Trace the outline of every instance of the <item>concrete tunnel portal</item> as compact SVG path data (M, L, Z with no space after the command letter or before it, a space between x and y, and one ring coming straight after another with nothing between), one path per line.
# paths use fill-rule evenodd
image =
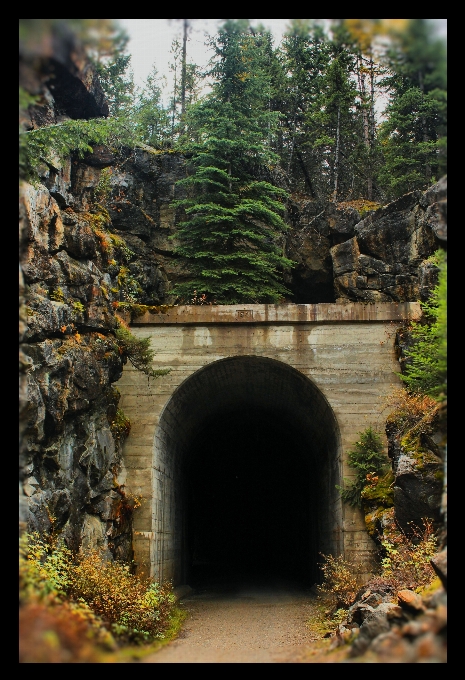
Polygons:
M172 578L174 585L188 583L194 586L220 579L232 581L252 579L258 582L285 580L309 586L320 580L320 553L342 553L342 508L336 485L341 483L340 444L339 428L333 412L324 395L311 380L289 365L273 359L245 355L218 360L196 371L175 390L162 412L155 437L155 468L164 471L154 479L154 536L154 558L159 578Z

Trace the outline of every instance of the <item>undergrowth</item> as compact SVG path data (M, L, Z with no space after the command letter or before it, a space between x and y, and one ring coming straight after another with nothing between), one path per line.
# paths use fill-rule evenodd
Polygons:
M36 534L23 534L20 540L19 579L20 623L20 663L89 662L104 661L106 655L140 648L139 654L145 649L152 651L154 643L161 643L175 636L184 617L183 612L177 607L170 582L159 584L154 580L131 573L131 565L105 559L101 551L91 550L75 554L64 545L45 541Z

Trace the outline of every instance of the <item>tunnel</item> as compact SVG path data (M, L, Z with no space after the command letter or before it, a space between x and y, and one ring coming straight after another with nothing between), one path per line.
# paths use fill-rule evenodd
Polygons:
M321 554L341 553L341 502L336 487L340 482L340 440L338 427L333 411L322 393L311 380L287 364L268 358L241 356L215 361L194 373L177 388L163 410L155 438L156 484L154 557L160 578L171 577L175 584L186 583L195 587L214 582L252 581L256 583L287 582L309 587L320 580Z

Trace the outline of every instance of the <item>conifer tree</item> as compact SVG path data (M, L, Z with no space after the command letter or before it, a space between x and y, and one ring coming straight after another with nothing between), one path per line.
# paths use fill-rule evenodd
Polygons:
M446 171L446 110L447 100L445 43L433 35L433 27L428 19L410 19L405 30L395 35L392 48L388 51L386 59L390 72L383 82L392 96L384 114L386 119L380 126L379 136L384 158L384 164L379 173L379 178L388 198L395 198L415 189L423 189L438 180Z
M185 219L179 226L176 237L179 243L175 251L185 259L190 273L187 281L176 285L173 291L180 301L189 303L194 297L204 295L206 301L226 304L245 303L278 302L289 293L282 282L283 270L293 265L283 254L282 236L287 227L282 217L287 193L270 182L271 171L278 158L271 150L277 115L269 110L270 81L262 66L261 37L251 33L246 20L227 20L211 44L215 52L210 72L214 80L212 93L188 112L188 126L191 133L191 142L185 149L190 155L190 175L179 182L187 197L176 202L185 212Z
M276 108L281 114L279 145L279 151L293 190L301 190L315 198L326 194L322 172L323 161L320 146L314 143L316 138L315 129L320 126L316 119L312 120L312 110L322 91L324 75L328 67L331 53L330 44L321 26L308 20L291 20L278 54L282 67L283 76L273 78L277 90L276 99Z
M162 99L162 87L156 66L154 64L144 87L134 108L133 121L135 129L135 133L140 141L156 148L163 148L170 138L170 118L169 111L164 107Z

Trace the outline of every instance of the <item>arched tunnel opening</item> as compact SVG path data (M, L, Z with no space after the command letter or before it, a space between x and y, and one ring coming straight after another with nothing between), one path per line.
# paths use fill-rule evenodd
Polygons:
M313 382L292 367L276 360L246 356L216 361L193 374L175 391L162 414L156 438L156 455L165 465L170 492L163 495L163 524L157 557L160 574L167 574L166 561L171 558L174 584L185 583L197 587L215 582L293 583L307 587L320 580L320 553L339 553L341 549L341 505L336 486L340 481L339 432L333 412L322 393Z
M200 580L213 578L306 580L317 577L311 570L317 561L317 529L314 519L318 510L315 504L317 493L314 487L309 462L305 456L305 442L279 412L257 408L238 408L206 424L193 443L187 468L188 499L187 528L191 582L196 583Z

